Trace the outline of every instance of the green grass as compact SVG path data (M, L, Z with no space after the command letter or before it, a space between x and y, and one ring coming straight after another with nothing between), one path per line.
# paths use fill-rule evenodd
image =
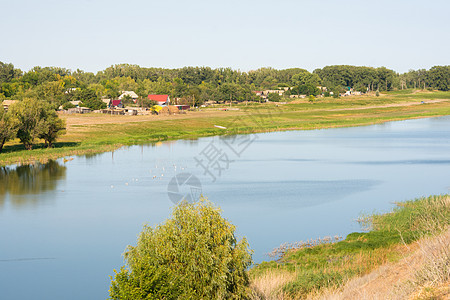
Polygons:
M396 103L415 102L425 99L450 99L450 92L412 93L406 94L389 94L378 97L343 97L339 99L324 98L313 104L307 102L303 103L296 103L276 106L268 103L260 104L238 105L240 111L218 112L212 113L206 117L201 113L193 114L187 118L182 116L166 120L151 120L143 122L132 122L121 124L79 125L71 127L66 134L60 138L54 149L44 149L42 142L35 145L34 150L26 151L17 141L9 142L0 156L0 165L30 162L36 160L44 160L73 155L96 153L113 150L125 145L156 143L160 141L183 139L190 139L209 136L239 134L285 130L306 130L326 128L368 125L390 121L435 116L450 115L450 102L433 103L401 107L367 108L371 106ZM214 125L226 126L226 130L215 128Z
M418 199L397 204L396 208L390 213L365 217L364 221L372 226L372 230L368 232L356 232L349 235L341 242L321 244L313 247L288 250L278 261L264 262L253 268L250 272L253 279L274 270L291 272L295 274L295 279L283 286L283 292L293 298L299 298L304 297L308 294L329 287L337 287L352 277L366 274L378 266L387 262L399 260L403 254L400 245L412 243L425 235L437 233L450 224L450 199L445 195Z

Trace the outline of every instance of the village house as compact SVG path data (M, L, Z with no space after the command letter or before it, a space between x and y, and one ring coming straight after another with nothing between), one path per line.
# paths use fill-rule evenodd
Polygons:
M111 99L102 99L102 102L106 104L107 108L110 108L111 106Z
M284 89L279 89L281 90L265 90L261 93L263 93L263 95L268 96L268 94L272 93L276 93L280 95L281 96L283 95L285 91Z
M64 112L68 114L72 114L76 113L81 114L90 113L91 111L91 109L86 107L74 107L76 108L71 108Z
M8 111L9 106L10 106L15 103L19 101L17 100L4 100L2 103L3 107L5 111Z
M79 107L79 104L83 101L69 101L70 103L76 107Z
M148 95L148 99L156 102L157 105L169 105L170 101L170 99L169 95L162 95L150 94L152 95Z
M122 100L113 100L112 99L111 104L110 106L114 108L124 108L124 106L122 102Z
M122 100L127 96L129 96L135 104L137 102L138 96L134 91L121 91L121 94L118 99L121 100Z
M130 115L138 115L138 109L134 107L125 107L124 110L125 114Z
M190 109L190 105L173 105L176 107L181 111L189 110Z

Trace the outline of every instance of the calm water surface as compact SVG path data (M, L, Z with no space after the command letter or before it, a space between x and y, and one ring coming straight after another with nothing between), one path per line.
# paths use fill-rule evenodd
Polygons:
M292 242L331 235L345 235L360 228L354 220L362 213L391 210L394 202L433 194L448 193L450 186L450 117L393 122L374 126L323 130L283 132L252 135L248 148L245 139L204 138L194 141L179 141L150 146L135 146L117 151L88 157L77 157L66 163L60 160L44 165L0 168L0 299L103 299L108 296L109 276L124 263L121 256L127 244L133 244L144 223L152 225L159 223L169 216L173 205L167 196L168 183L174 175L189 172L201 180L203 194L222 208L224 216L237 226L239 236L246 236L255 252L255 262L270 259L266 254L283 242ZM197 163L195 159L204 161L214 154L213 149L228 156L220 156L221 175L216 166L209 169L215 180Z

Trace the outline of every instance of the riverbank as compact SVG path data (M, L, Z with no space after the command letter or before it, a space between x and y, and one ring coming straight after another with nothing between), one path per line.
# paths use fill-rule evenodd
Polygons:
M280 248L281 257L276 261L262 263L250 271L254 299L302 299L306 298L343 299L358 299L419 298L425 295L434 299L443 299L450 295L449 283L450 277L449 261L450 257L449 247L450 243L450 195L441 195L399 203L392 212L380 215L376 214L364 217L359 220L363 226L370 226L370 231L349 234L343 241L333 242L333 237Z
M408 91L399 91L381 95L380 97L368 96L345 97L340 99L322 98L313 103L303 100L297 100L286 104L276 103L258 103L233 105L233 110L224 111L228 106L221 105L185 114L165 116L113 116L97 114L75 115L61 115L67 121L67 134L61 137L52 149L45 149L43 143L37 143L31 151L24 150L17 140L7 143L0 157L0 165L21 164L75 155L81 155L111 151L126 145L153 143L166 140L189 139L218 135L226 135L291 130L305 130L368 125L399 120L450 115L450 92Z

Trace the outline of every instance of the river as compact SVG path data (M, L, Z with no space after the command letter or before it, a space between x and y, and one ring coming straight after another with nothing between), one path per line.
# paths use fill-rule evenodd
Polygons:
M254 252L254 262L271 259L266 254L284 242L294 242L320 237L342 235L361 229L355 220L363 213L386 212L394 206L394 202L435 194L448 193L450 188L450 116L385 123L371 126L305 131L290 131L221 138L216 137L160 143L153 145L127 147L113 152L90 156L80 156L68 161L60 160L29 166L13 166L0 168L0 299L103 299L108 297L109 276L123 264L122 254L128 244L134 244L143 224L156 225L169 217L174 203L185 194L197 198L201 193L222 208L224 216L237 226L237 236L246 236ZM184 185L182 178L190 179Z

